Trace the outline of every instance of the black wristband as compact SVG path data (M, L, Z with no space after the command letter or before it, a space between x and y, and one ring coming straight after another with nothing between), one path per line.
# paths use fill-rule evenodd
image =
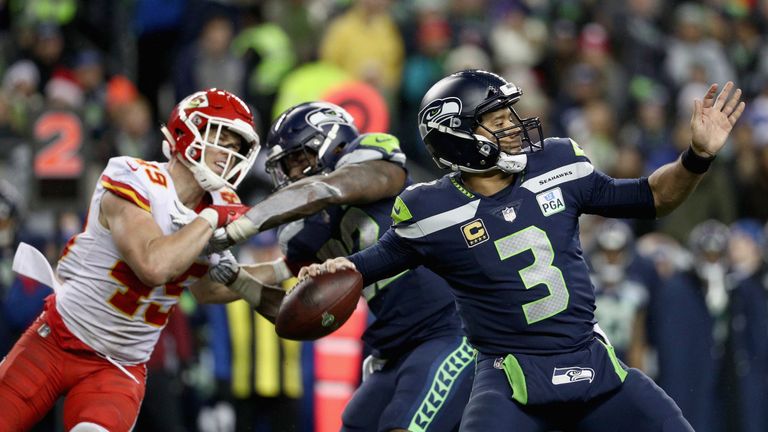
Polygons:
M706 172L715 158L715 156L707 157L701 157L694 152L690 146L682 154L680 159L684 168L695 174L702 174Z

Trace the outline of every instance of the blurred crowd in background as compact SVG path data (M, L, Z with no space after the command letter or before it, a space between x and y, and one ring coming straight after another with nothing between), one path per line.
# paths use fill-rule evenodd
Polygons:
M54 262L67 240L82 229L88 197L107 159L120 154L163 161L159 127L176 101L198 89L218 86L242 96L256 111L262 142L273 118L294 103L321 98L330 99L351 111L363 131L387 131L398 136L415 180L430 180L440 175L419 140L415 120L423 92L447 73L469 68L493 70L524 89L517 112L542 118L545 136L569 136L581 145L597 168L615 177L639 177L674 159L689 145L688 126L693 99L704 94L709 83L733 80L743 89L748 108L728 144L694 194L672 215L657 221L606 221L583 216L582 235L598 295L597 317L626 363L644 369L674 398L697 431L768 431L768 282L766 236L768 184L768 2L755 0L662 1L530 0L10 0L0 3L0 356L41 310L48 288L13 275L10 263L19 240L35 245ZM184 296L153 356L138 431L319 431L314 344L277 340L269 323L238 304L200 307ZM280 256L274 232L267 232L238 249L245 263ZM254 203L272 189L261 160L239 191L245 203ZM36 430L60 431L55 411Z

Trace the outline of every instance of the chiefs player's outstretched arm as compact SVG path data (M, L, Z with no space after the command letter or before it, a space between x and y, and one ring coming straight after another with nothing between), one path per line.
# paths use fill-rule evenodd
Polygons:
M315 213L329 206L342 204L355 205L368 203L395 196L404 188L407 173L401 166L387 161L377 160L346 165L327 175L308 177L279 190L251 208L245 215L227 226L226 231L230 245L241 242L259 232Z

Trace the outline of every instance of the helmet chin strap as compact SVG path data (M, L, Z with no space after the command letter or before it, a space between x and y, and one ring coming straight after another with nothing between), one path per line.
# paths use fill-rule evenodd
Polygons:
M177 158L182 164L188 168L199 185L200 187L209 192L212 192L220 189L226 185L226 182L219 176L214 173L207 167L201 164L194 164L184 158L181 154L177 154Z
M524 170L527 164L527 155L524 153L512 155L506 153L502 151L499 155L496 165L500 170L508 174L514 174L520 172Z

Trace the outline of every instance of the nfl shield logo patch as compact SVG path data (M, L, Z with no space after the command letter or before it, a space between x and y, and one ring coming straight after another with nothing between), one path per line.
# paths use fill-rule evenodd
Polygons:
M509 222L513 222L516 218L516 214L515 209L511 207L507 207L502 210L502 214L504 219Z

